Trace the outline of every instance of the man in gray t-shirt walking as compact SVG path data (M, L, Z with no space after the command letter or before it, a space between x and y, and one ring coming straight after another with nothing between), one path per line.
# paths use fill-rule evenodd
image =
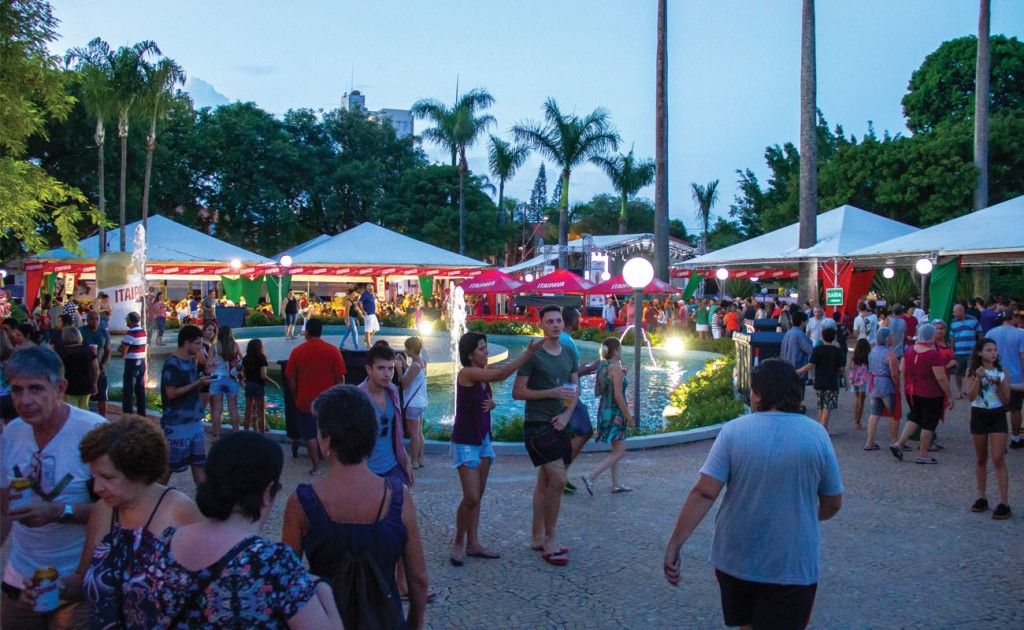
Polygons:
M681 511L666 550L663 570L670 585L680 584L680 550L713 505L724 487L729 486L716 519L710 562L716 569L726 626L760 626L771 620L772 627L803 628L809 621L818 582L820 534L819 521L831 518L840 510L843 488L836 456L826 429L812 420L797 413L801 390L798 377L790 363L777 359L767 359L753 369L751 377L751 407L755 412L728 422L720 432Z

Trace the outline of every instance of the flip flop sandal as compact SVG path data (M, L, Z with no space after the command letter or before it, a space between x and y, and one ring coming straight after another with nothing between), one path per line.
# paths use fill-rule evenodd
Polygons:
M866 446L862 449L865 451L871 451L880 450L880 446L877 444L873 444L870 446Z
M537 551L539 552L543 552L543 547L541 546L530 546L531 550ZM560 554L564 554L569 552L569 548L567 547L561 547L558 553Z
M560 567L568 565L570 559L566 556L566 552L558 551L560 552L546 553L542 554L542 558L551 565Z
M469 557L487 559L498 559L502 556L498 553L494 552L474 553L467 552L465 556Z
M633 491L633 489L629 487L625 486L620 486L613 488L611 492L614 493L622 493L629 492Z

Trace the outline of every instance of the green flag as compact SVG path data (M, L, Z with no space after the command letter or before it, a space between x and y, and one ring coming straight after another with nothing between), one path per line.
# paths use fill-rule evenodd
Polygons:
M934 265L930 277L929 290L930 302L929 315L930 319L943 319L949 327L958 275L960 259L955 258L944 263Z
M704 274L698 273L694 273L690 278L683 292L683 300L689 300L696 292L704 278Z
M424 301L432 299L433 281L433 277L429 276L419 276L419 284L422 297Z
M275 314L282 314L279 304L279 296L282 301L287 299L288 292L290 291L291 279L290 275L282 276L267 276L266 279L268 298L271 303Z
M248 308L254 308L258 305L259 298L263 296L264 276L260 276L251 280L244 277L239 278L241 293L244 297Z
M242 294L241 278L233 278L226 276L221 276L221 281L223 285L226 298L237 305Z

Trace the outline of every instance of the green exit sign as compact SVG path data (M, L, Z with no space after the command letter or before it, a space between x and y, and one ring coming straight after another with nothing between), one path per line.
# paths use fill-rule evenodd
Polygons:
M835 287L833 288L828 288L825 290L826 306L841 306L844 302L844 292L842 287Z

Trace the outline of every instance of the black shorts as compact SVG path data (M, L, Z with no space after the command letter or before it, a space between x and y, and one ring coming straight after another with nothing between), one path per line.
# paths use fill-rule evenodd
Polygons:
M295 414L296 426L297 426L300 439L309 440L316 439L318 435L317 424L315 417L311 414L302 412L296 409Z
M1024 404L1024 391L1012 390L1010 400L1005 407L1005 411L1021 411Z
M992 433L1008 433L1008 425L1005 408L993 409L985 409L972 406L970 420L970 431L972 435L986 435Z
M261 399L265 398L265 384L260 381L253 381L245 380L245 394L247 398L257 398Z
M537 467L560 460L567 466L571 463L572 447L571 439L566 431L558 431L548 423L537 423L535 424L527 424L524 429L524 441L526 449L534 466Z
M754 582L741 579L716 569L715 573L719 583L724 620L726 626L752 626L760 630L776 629L780 630L801 629L808 625L816 594L817 584L805 585L791 585Z
M913 413L913 422L919 425L922 430L935 431L942 416L945 408L944 404L945 400L943 397L927 397L911 396L911 405Z
M91 401L104 402L108 401L108 380L105 372L101 372L98 376L97 381L97 394L91 397Z

